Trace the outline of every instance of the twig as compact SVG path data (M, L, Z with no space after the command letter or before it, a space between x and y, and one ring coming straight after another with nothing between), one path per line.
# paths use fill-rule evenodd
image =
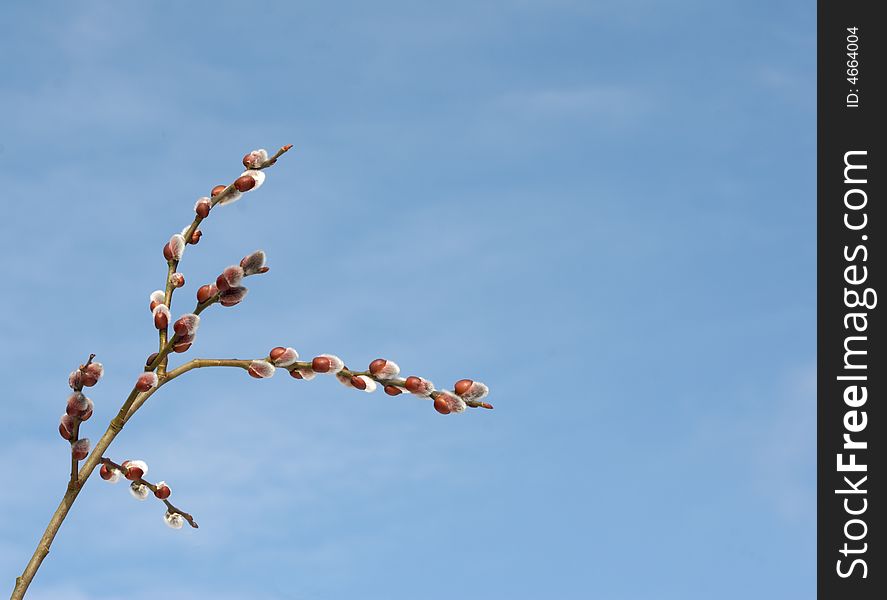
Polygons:
M181 515L189 524L193 528L198 528L198 524L190 514L176 507L166 498L158 498L166 505L168 512ZM152 493L156 493L159 489L157 485L150 482L141 477L130 481L146 486ZM110 468L115 469L123 473L127 470L121 465L104 456L101 460L102 463Z

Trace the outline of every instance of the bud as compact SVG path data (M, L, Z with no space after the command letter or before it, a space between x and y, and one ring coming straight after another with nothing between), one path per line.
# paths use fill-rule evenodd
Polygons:
M212 207L212 204L210 199L206 197L202 197L197 200L194 208L196 215L203 219L207 218L209 214Z
M259 250L243 258L240 263L245 275L251 275L259 273L265 266L266 258L264 251Z
M68 382L70 387L75 390L80 390L83 386L83 374L79 368L70 373Z
M175 334L181 338L188 336L193 336L196 332L199 326L200 320L199 316L193 313L189 313L182 316L174 323L173 327Z
M352 386L368 393L374 392L378 385L373 379L365 375L359 375L357 376L352 376L350 382Z
M144 461L138 460L126 460L121 465L124 475L128 480L135 481L142 478L148 471L148 466Z
M388 384L384 388L385 393L391 396L396 396L402 393L403 391L402 389L396 386Z
M170 282L174 288L178 288L183 287L185 283L185 279L183 274L178 272L174 272L170 277Z
M153 311L153 320L155 328L159 330L166 329L168 326L171 316L169 310L165 304L157 304Z
M336 374L344 368L344 362L337 356L329 354L322 354L312 360L312 369L318 373L331 373Z
M184 524L184 518L178 513L167 511L164 516L164 520L167 526L173 529L181 529Z
M436 411L442 414L460 413L466 410L466 403L456 395L448 391L440 391L434 394L434 407Z
M232 188L216 203L220 206L231 204L237 201L242 197L242 193L232 186Z
M72 451L72 458L79 461L85 459L89 453L90 449L90 440L86 438L82 438L73 442L71 447Z
M94 406L92 399L87 399L87 406L85 410L81 411L78 417L81 421L86 421L90 419L93 414Z
M149 355L146 360L145 367L150 367L159 354L160 353L154 352Z
M294 378L308 381L313 379L316 377L316 373L311 369L299 367L290 371L290 375Z
M242 175L235 180L234 185L236 189L240 192L245 192L249 191L254 188L256 184L256 180L252 177L248 175Z
M292 365L298 360L299 356L297 352L293 348L275 347L270 351L269 356L271 363L278 367L287 367Z
M67 414L65 414L60 417L59 432L62 438L66 440L71 440L73 436L74 422L73 417Z
M405 381L404 387L410 392L418 396L425 397L429 396L434 389L433 384L429 381L419 377L413 376L409 376Z
M158 383L157 375L153 372L145 372L138 377L135 388L141 392L146 392L151 389L156 387Z
M275 367L269 362L263 360L251 361L247 371L253 378L268 378L272 377L275 371Z
M247 189L236 188L240 191L246 191L252 189L258 189L264 182L266 176L264 172L260 170L249 169L243 172L237 181L243 181L243 186L248 186ZM252 180L251 184L245 181L246 177ZM235 182L235 186L237 186L237 182Z
M145 485L133 481L130 486L130 492L133 497L138 500L143 501L147 498L150 492L149 488Z
M95 385L101 378L104 372L103 365L97 362L92 362L84 367L83 384L84 386L91 387Z
M264 149L257 149L259 150L254 150L247 154L243 158L243 165L248 169L254 169L261 166L264 162L268 160L268 152Z
M157 290L152 292L150 296L150 303L149 308L152 312L156 307L156 306L165 303L165 292L162 290Z
M202 231L199 229L195 229L192 233L189 239L189 243L193 245L198 244L202 236Z
M370 363L369 368L370 373L380 379L391 379L396 377L400 373L400 369L398 365L392 361L380 358L375 360Z
M100 477L110 483L117 483L122 476L121 472L117 469L112 467L108 467L106 464L102 464L100 471Z
M162 500L168 498L172 492L164 480L155 484L156 490L154 494L157 498Z
M244 299L248 292L247 288L240 286L223 291L220 295L219 301L222 306L228 307L236 305L240 303Z
M177 353L184 353L190 348L193 343L195 336L191 335L185 335L187 336L176 337L173 347L173 351Z
M73 417L78 415L87 408L89 399L81 392L74 392L69 396L66 407L66 414Z
M221 291L225 291L239 286L244 276L244 269L238 265L233 265L224 269L221 275L219 275L216 281L217 288Z
M218 293L217 287L213 284L207 284L200 287L197 292L197 299L198 303L204 303Z
M164 248L164 257L169 261L177 261L181 259L185 248L185 238L180 234L174 234L170 239L168 243Z
M94 406L90 399L80 392L75 392L69 396L66 407L66 415L79 418L82 421L88 420L92 415Z
M481 400L487 396L489 392L489 387L480 382L476 382L471 380L464 379L457 382L454 387L456 394L460 396L464 401L475 402Z
M216 196L222 192L228 187L224 185L217 185L212 188L211 193L211 197L215 197Z
M474 382L469 379L463 379L458 381L454 385L454 389L455 393L461 396L462 394L466 393Z

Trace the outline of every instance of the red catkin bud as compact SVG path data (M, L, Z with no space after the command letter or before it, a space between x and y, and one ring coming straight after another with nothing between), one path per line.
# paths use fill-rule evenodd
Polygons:
M177 353L183 353L187 351L191 346L194 340L195 339L193 335L184 335L186 336L177 337L173 347L173 351Z
M90 440L86 438L82 438L73 442L71 447L72 451L72 457L76 460L82 460L86 458L90 450Z
M80 392L74 392L68 399L66 407L66 413L68 416L75 417L83 421L87 420L92 416L94 407L92 400L87 397Z
M181 259L185 248L185 240L182 234L174 234L169 241L164 247L163 252L164 256L167 261L177 261Z
M165 304L158 304L153 311L153 320L155 328L159 330L166 329L168 326L171 315L169 310Z
M68 382L70 387L75 390L82 389L83 385L83 374L80 369L76 369L70 373Z
M434 406L437 411L443 414L456 413L460 413L466 410L467 406L463 399L449 391L439 391L433 394L434 398ZM445 406L446 411L442 410Z
M291 377L301 380L303 379L303 377L302 372L298 369L293 369L293 370L289 372Z
M469 379L463 379L456 382L454 386L454 390L456 394L461 396L469 390L471 386L474 382Z
M353 387L360 390L364 390L367 388L367 384L365 380L358 376L353 376L350 378L350 382Z
M95 385L101 378L104 372L103 365L97 362L91 362L83 368L84 376L83 385L89 387Z
M404 387L410 392L416 395L426 397L430 395L434 390L434 385L429 381L419 377L413 376L409 376L405 381Z
M268 160L268 152L264 149L257 149L259 150L254 150L244 156L242 161L244 166L248 169L254 169L262 165L264 162Z
M66 407L66 414L73 417L78 415L87 408L89 399L80 392L75 392L69 396Z
M160 353L154 352L149 355L146 360L145 367L150 367L159 354Z
M245 275L251 275L266 272L267 268L265 266L266 256L263 250L259 250L246 256L240 261L240 265L243 270Z
M441 414L450 414L451 411L448 403L443 396L438 395L434 400L434 409Z
M331 366L331 362L329 358L324 356L317 356L312 361L312 368L315 372L320 373L326 373L330 371Z
M121 464L125 478L131 481L135 481L141 479L148 471L147 465L144 461L138 460L128 460Z
M288 367L295 363L299 357L297 352L293 348L275 347L269 353L269 358L274 365L278 367Z
M464 400L470 402L478 402L487 396L489 392L489 388L484 384L480 382L468 380L461 380L454 386L457 394Z
M224 185L217 185L211 189L211 197L215 197L216 196L222 192L228 187Z
M102 464L99 472L100 476L103 480L110 480L113 476L113 472L106 464Z
M404 386L408 391L412 393L416 393L421 387L421 378L414 376L410 376L406 378Z
M174 288L179 288L185 286L185 279L183 273L175 272L170 277L170 282Z
M153 312L157 305L165 303L165 290L155 290L150 296L150 302L149 309Z
M195 229L192 233L189 239L189 243L193 245L198 244L202 236L202 233L200 229Z
M254 188L256 184L256 180L252 176L248 175L242 175L235 180L234 185L237 190L241 192L246 192Z
M138 377L135 388L141 392L145 392L157 386L158 380L157 375L153 372L145 372Z
M195 205L195 213L202 219L207 218L209 214L212 207L211 199L203 197L198 199Z
M93 414L94 406L92 399L87 399L87 407L76 416L82 421L86 421L90 419Z
M391 396L396 396L402 393L401 389L393 385L386 385L384 388L385 393Z
M191 313L182 316L174 323L173 328L175 333L179 338L183 338L186 336L193 336L199 327L200 319L198 315Z
M375 360L370 363L369 368L370 373L380 379L390 379L395 377L399 374L400 370L399 366L392 361L380 358Z
M154 492L154 494L157 498L162 500L167 498L171 495L171 490L166 483L161 481L155 485L156 489Z
M244 299L248 292L248 288L240 286L223 291L220 295L219 301L222 306L228 307L236 305L240 303Z
M66 440L71 440L73 436L74 422L74 418L67 414L61 416L59 427L59 432L62 438Z
M272 377L275 371L275 367L270 363L261 359L260 361L252 361L248 367L248 373L255 378L268 378Z
M218 291L217 287L213 284L207 284L200 287L197 291L197 300L200 304L205 302L215 295Z
M221 291L225 291L239 286L244 276L244 269L238 265L233 265L224 269L224 271L218 277L216 281L217 288Z

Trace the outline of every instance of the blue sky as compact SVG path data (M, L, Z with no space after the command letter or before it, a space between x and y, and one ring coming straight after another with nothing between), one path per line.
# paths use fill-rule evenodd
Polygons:
M166 529L159 501L135 502L123 487L91 479L64 525L28 597L111 600L154 598L160 587L172 598L341 599L544 598L621 600L811 598L815 588L815 202L815 5L807 2L522 1L258 3L31 2L7 7L2 52L0 168L5 186L0 230L8 280L0 303L7 437L0 454L0 578L10 589L64 490L68 450L55 431L71 370L93 351L107 368L86 433L97 440L156 343L146 299L163 281L162 244L190 220L195 199L239 174L239 157L254 147L297 146L268 175L264 188L213 214L181 267L188 282L172 313L190 311L195 288L247 253L263 247L272 271L256 281L242 306L208 310L190 357L254 357L277 345L293 345L304 357L331 351L357 367L383 355L443 386L465 376L488 382L496 410L441 417L424 401L350 392L331 379L258 381L228 370L192 372L156 394L113 444L110 458L143 458L201 524L199 531Z

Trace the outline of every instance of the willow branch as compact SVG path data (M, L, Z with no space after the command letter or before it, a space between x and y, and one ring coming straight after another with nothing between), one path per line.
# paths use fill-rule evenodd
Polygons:
M107 449L125 425L131 407L141 392L134 386L125 400L118 413L78 470L77 461L72 458L71 480L57 508L53 514L21 576L17 577L15 586L11 595L11 600L21 600L25 594L43 561L48 554L52 543L86 481L95 469ZM160 339L158 356L150 370L157 369L159 374L165 374L164 383L181 373L177 373L172 377L165 373L166 359L175 342L175 335L170 339L164 340L168 335L168 330L159 334ZM286 152L291 149L293 145L287 145L255 168L264 169L272 165ZM178 260L174 265L169 263L165 298L168 308L172 298L171 277L178 265ZM212 199L212 207L233 194L235 190L233 182ZM198 214L183 235L187 244L191 242L191 237L202 220ZM215 297L204 306L198 306L200 312L219 298Z
M168 512L181 515L189 524L193 528L198 528L198 524L194 519L192 515L176 507L166 498L158 498L166 505ZM131 481L146 486L151 492L156 494L159 487L141 477ZM105 457L100 460L105 465L124 473L125 471L124 467Z

